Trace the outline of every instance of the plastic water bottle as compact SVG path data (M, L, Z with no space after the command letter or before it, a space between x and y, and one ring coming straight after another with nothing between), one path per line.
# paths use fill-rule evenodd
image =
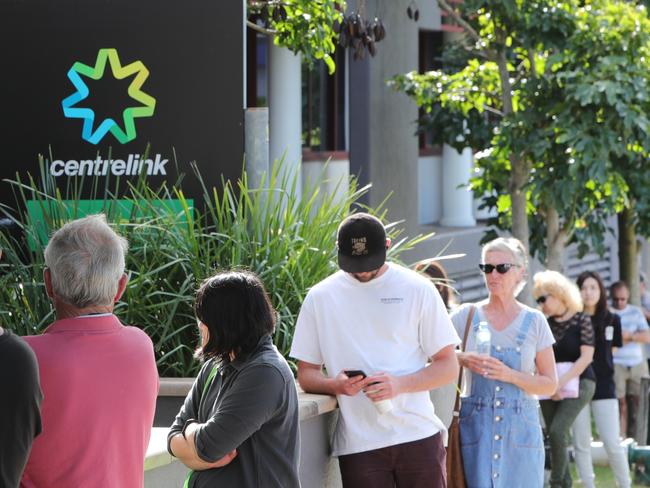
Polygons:
M478 327L475 339L476 345L476 349L477 353L482 354L489 356L491 351L491 333L488 326L487 322L483 321L478 323Z

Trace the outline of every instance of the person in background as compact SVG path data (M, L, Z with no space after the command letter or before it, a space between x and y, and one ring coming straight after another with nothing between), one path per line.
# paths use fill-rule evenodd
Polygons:
M647 288L647 279L645 273L641 272L639 284L640 284L640 306L646 320L650 326L650 293ZM650 343L644 345L644 351L645 355L648 365L650 372Z
M187 486L191 488L227 487L248 488L299 488L298 472L299 452L299 416L297 392L293 375L286 361L273 344L271 336L275 328L275 314L263 285L254 273L243 271L220 272L204 281L197 292L195 308L202 343L197 352L206 361L172 426L168 435L168 451L192 470L188 475Z
M547 319L556 342L553 348L556 363L567 363L567 370L558 375L558 391L548 399L540 402L551 447L551 467L550 484L551 488L565 488L573 486L569 468L568 435L577 416L593 397L596 387L595 374L591 366L595 345L594 332L590 317L582 312L583 308L582 301L578 287L557 271L544 271L535 274L533 294ZM579 378L577 397L564 397L560 392L574 378Z
M647 281L645 273L641 272L639 281L640 287L640 302L641 308L646 320L650 322L650 293L647 288Z
M451 281L448 277L447 273L443 266L434 258L416 263L415 271L423 274L433 282L440 295L447 310L450 311L457 305L456 300L455 291L451 285Z
M103 215L92 215L66 224L52 236L45 250L44 282L47 293L54 305L56 319L41 335L24 337L37 356L43 394L42 415L43 433L35 440L21 483L22 488L94 487L101 488L142 488L144 481L144 460L151 433L159 382L152 341L141 329L123 325L113 313L114 306L126 289L125 258L128 243L110 228Z
M513 238L498 238L484 245L479 266L484 275L489 295L487 299L476 304L464 304L452 314L452 320L458 334L463 338L470 313L474 309L465 349L457 355L464 369L464 386L459 420L464 469L468 488L490 487L497 488L527 487L542 488L544 481L544 452L538 400L534 395L549 395L556 391L557 381L552 347L554 340L545 318L538 310L532 309L515 299L526 284L527 266L527 253L521 242ZM491 355L487 356L476 352L477 333L480 322L485 322L491 334Z
M298 381L306 392L336 395L340 411L333 441L333 455L338 456L344 488L392 488L396 485L412 488L444 488L446 484L446 454L443 441L445 430L428 395L430 390L452 382L458 374L458 364L454 350L459 341L437 290L431 282L413 271L385 260L390 242L380 219L365 213L356 213L346 218L338 228L338 262L340 270L311 288L301 307L290 354L298 360Z
M435 258L419 261L414 267L415 271L420 273L434 283L443 301L448 312L457 307L456 297L456 293L452 286L445 269ZM447 428L449 427L453 418L453 411L456 395L457 383L450 383L431 390L430 395L436 414Z
M636 433L636 417L640 394L641 378L648 375L648 365L644 356L643 345L650 343L650 328L640 307L629 304L629 289L626 283L622 281L617 281L610 286L610 293L613 306L612 311L620 317L622 330L623 347L617 349L613 354L615 373L616 395L619 401L620 419L620 431L623 436L634 437Z
M573 433L576 467L583 484L587 488L594 488L595 477L592 462L591 450L592 430L591 414L593 414L597 431L607 454L609 465L612 469L619 488L627 488L631 486L630 474L626 452L620 444L620 424L613 419L619 419L619 407L617 399L614 378L613 349L623 346L620 318L608 310L606 289L599 273L592 271L585 271L578 276L577 281L584 306L584 311L591 319L595 335L595 348L592 366L596 376L596 389L592 400L578 415L573 426Z
M10 331L0 327L0 487L9 488L17 488L30 452L33 440L41 431L40 406L43 398L39 383L38 365L35 354L25 342ZM0 258L3 250L0 249Z

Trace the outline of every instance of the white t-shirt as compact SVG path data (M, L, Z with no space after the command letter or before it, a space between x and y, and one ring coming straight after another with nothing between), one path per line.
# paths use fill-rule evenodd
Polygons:
M497 330L488 321L484 311L487 300L476 304L477 321L487 321L491 335L491 345L510 348L517 347L517 337L524 318L529 312L533 314L532 322L521 347L521 371L532 375L536 369L535 360L538 352L552 346L555 341L545 316L538 310L523 305L519 313L505 329ZM462 339L467 323L467 318L472 304L464 304L453 312L451 319L458 334ZM468 396L471 391L471 382L472 378L471 371L464 367L463 390L462 396ZM469 330L465 351L476 351L475 336L473 329Z
M313 287L306 297L299 314L290 355L299 360L318 365L324 364L328 375L332 378L345 369L359 369L370 375L380 371L399 376L413 373L423 368L429 359L443 348L460 342L436 288L431 282L418 274L399 265L390 263L386 273L366 283L362 283L343 271L339 271ZM333 455L341 455L362 452L426 438L444 430L444 426L435 414L428 391L398 395L392 399L394 407L389 413L380 414L372 403L362 392L353 397L342 395L338 397L340 415L333 442Z

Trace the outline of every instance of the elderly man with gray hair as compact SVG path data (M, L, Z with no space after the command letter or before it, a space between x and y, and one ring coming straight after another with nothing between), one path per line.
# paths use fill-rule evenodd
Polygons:
M93 215L66 224L53 235L45 251L44 285L56 311L56 319L42 335L25 337L37 356L44 399L42 407L43 432L34 442L21 484L25 488L96 487L142 488L144 480L144 459L151 431L158 388L158 379L152 343L149 337L140 329L123 325L113 313L114 304L120 299L126 287L127 277L124 273L127 242L110 228L103 215Z

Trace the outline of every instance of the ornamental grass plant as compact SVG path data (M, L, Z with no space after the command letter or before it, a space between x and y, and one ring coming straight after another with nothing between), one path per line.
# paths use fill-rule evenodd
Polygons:
M114 310L122 322L142 328L153 340L160 376L184 377L196 374L200 365L193 357L198 335L192 306L195 289L202 280L220 269L243 268L256 272L264 282L278 315L274 341L281 353L288 356L297 314L308 289L337 269L335 243L337 226L355 205L380 217L385 217L384 202L377 208L369 209L359 205L358 200L370 187L359 188L355 179L339 183L348 187L337 196L321 194L319 185L309 183L300 191L296 175L283 170L283 162L274 165L266 180L251 188L246 172L235 182L222 182L220 189L212 187L194 170L204 192L199 202L188 199L177 184L152 188L143 177L132 183L118 180L102 183L92 178L71 180L65 188L58 188L42 168L40 178L16 179L10 182L16 201L15 209L3 208L3 213L17 231L13 233L0 232L0 244L5 254L0 264L0 324L20 335L40 334L55 317L43 284L43 253L48 237L65 222L92 213L103 212L115 229L129 240L130 248L125 261L129 280L125 294ZM404 238L397 224L388 225L388 232L394 243L389 253L392 260L398 260L400 254L431 235Z

